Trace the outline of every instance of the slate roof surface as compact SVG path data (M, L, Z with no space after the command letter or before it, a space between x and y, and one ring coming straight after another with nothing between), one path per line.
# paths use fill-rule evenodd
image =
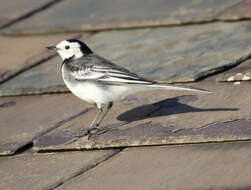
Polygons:
M0 1L0 135L0 189L88 189L92 190L125 189L203 189L242 189L251 189L250 159L251 153L251 60L251 0L190 0L166 1L160 0L152 1L138 0L132 1L60 0L33 1L29 0ZM171 91L159 90L135 94L116 102L102 124L103 130L89 138L85 135L91 121L97 112L96 108L71 94L62 81L60 70L60 58L55 53L47 51L44 47L55 44L67 38L76 38L84 41L98 54L147 78L163 82L176 83L211 90L213 94L201 94L193 92Z

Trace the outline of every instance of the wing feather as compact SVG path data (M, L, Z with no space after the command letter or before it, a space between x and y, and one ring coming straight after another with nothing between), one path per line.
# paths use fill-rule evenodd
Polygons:
M122 70L119 68L114 68L102 66L90 65L86 65L86 66L76 71L73 71L72 74L76 80L93 80L105 82L110 83L116 83L139 84L151 84L152 82L153 81L148 81L142 78L137 75L126 70Z

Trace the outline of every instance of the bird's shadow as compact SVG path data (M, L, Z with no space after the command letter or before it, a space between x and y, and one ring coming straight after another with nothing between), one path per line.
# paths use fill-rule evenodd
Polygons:
M187 103L195 101L198 99L196 95L183 95L185 96L181 96L173 98L162 100L158 102L137 107L130 110L119 115L117 118L119 121L123 121L127 123L144 119L149 118L151 118L163 116L168 116L174 114L186 113L191 112L206 112L227 111L236 111L240 109L236 108L215 108L205 109L193 107L189 105L187 105Z

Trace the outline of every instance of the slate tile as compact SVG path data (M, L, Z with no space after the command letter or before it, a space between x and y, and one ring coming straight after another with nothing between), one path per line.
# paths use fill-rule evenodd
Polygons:
M113 31L101 32L86 41L97 53L139 74L151 79L170 82L193 82L199 79L226 69L242 62L250 56L251 51L249 39L250 39L250 22L242 22L238 23L214 23L202 25L192 25L181 27L146 29L119 31Z
M242 1L240 0L202 0L198 1L190 0L168 1L158 0L153 1L149 0L144 0L126 1L120 0L115 2L111 0L102 1L96 0L69 0L67 1L63 1L50 8L43 11L27 19L8 28L2 32L9 34L20 34L43 33L54 32L77 31L95 31L100 30L121 28L144 27L175 25L187 23L193 23L213 21L224 10Z
M61 74L61 60L58 55L56 58L48 59L57 54L55 53L57 52L49 51L44 47L56 44L64 39L75 38L87 39L91 34L89 33L83 33L81 34L54 35L50 36L49 34L48 38L44 37L45 39L42 44L37 41L38 45L41 50L40 54L34 56L27 62L33 65L37 63L42 61L42 64L39 64L32 68L28 69L29 70L23 72L9 80L1 84L0 85L0 96L18 95L39 94L49 93L56 92L68 92L68 90L65 86L62 79ZM14 64L12 67L17 70L18 66ZM43 55L46 57L42 59ZM43 38L39 39L43 41ZM52 55L49 58L48 55ZM24 67L20 69L25 69ZM35 59L37 62L34 62ZM30 67L31 65L26 66ZM31 46L34 44L30 44Z
M53 44L63 39L73 37L77 35L71 34L60 34L58 35L54 35L34 36L16 37L12 37L0 36L0 42L1 40L0 49L1 62L0 67L0 83L19 73L19 72L27 69L39 63L44 60L46 60L56 54L53 52L46 51L45 48L49 44Z
M60 126L65 122L74 118L75 117L84 115L89 109L86 104L70 94L62 94L60 95L54 95L32 96L9 97L5 97L0 99L0 143L0 155L5 155L14 154L18 150L24 146L32 142L33 139L43 134Z
M17 189L22 190L33 189L40 190L51 189L81 173L82 173L94 167L98 164L107 159L113 156L118 150L107 150L103 151L81 152L73 152L41 154L35 154L27 153L11 157L0 157L0 176L1 180L0 185L0 189Z
M122 190L133 189L156 190L157 189L202 190L215 189L213 190L251 189L250 173L251 167L250 161L251 151L251 142L236 142L234 143L200 144L194 145L181 145L144 148L131 148L124 151L100 166L81 175L67 182L58 188L59 190L72 189L87 189L91 190L112 189L118 189Z
M240 2L225 10L219 15L218 19L226 21L233 21L237 20L250 19L251 17L251 11L250 13L251 5L251 1L249 0L244 0Z
M32 68L27 71L22 73L10 80L2 84L0 90L0 96L17 95L39 94L50 93L63 92L67 92L69 91L65 85L61 76L61 62L62 62L61 58L58 56L56 57L51 59L44 63Z
M246 61L234 68L219 75L216 79L217 81L222 82L228 82L245 81L250 81L251 79L251 61L249 60Z
M42 1L22 0L3 1L3 0L0 3L0 28L8 25L18 20L26 17L27 16L52 4L59 0L48 0Z
M75 149L89 149L117 147L154 145L207 142L244 140L251 139L251 116L249 96L250 92L250 83L245 83L238 85L218 84L206 82L202 82L195 86L213 91L213 94L198 94L190 92L160 91L156 91L140 93L125 100L120 102L116 102L110 113L107 116L102 124L104 130L97 135L92 135L89 140L86 135L77 139L78 134L84 135L96 113L95 110L90 111L83 117L79 117L64 124L59 128L38 138L34 142L34 149L38 151L48 150ZM59 139L56 143L49 139Z
M194 25L183 27L144 29L121 31L113 31L101 32L90 37L84 40L96 53L110 60L119 65L123 66L136 73L150 79L168 82L192 82L239 64L251 56L251 43L249 39L251 38L250 28L251 22L241 22L239 23L215 23L203 25ZM29 94L62 91L66 90L62 85L62 80L58 67L62 61L58 58L55 58L46 63L19 75L1 86L0 94L3 95ZM29 81L35 76L38 80L34 81Z

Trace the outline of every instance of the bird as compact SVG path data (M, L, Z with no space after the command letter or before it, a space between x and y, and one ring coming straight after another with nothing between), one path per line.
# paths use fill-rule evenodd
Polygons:
M161 83L151 80L146 79L136 74L121 66L117 65L92 51L85 43L77 39L66 39L56 45L46 47L50 50L56 50L62 59L61 72L63 80L66 85L73 94L88 103L96 105L98 111L95 117L92 121L88 129L88 133L96 129L100 129L100 124L112 107L115 100L122 99L129 95L142 91L162 89L171 90L181 90L201 92L206 93L211 93L209 91L202 89L185 86L173 85L174 84Z

